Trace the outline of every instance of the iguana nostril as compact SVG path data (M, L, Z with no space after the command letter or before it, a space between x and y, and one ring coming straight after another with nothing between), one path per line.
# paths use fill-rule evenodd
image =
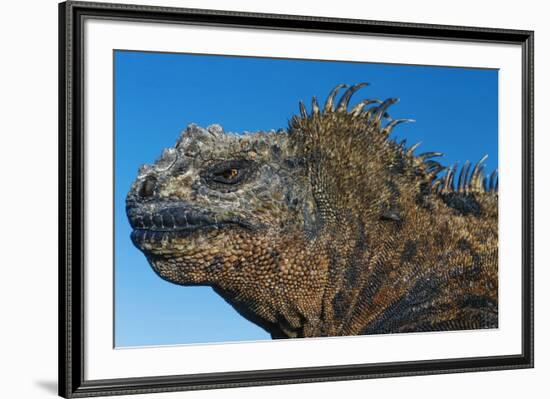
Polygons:
M143 198L151 197L154 193L157 185L157 180L156 178L152 176L148 176L142 184L139 191L139 196Z

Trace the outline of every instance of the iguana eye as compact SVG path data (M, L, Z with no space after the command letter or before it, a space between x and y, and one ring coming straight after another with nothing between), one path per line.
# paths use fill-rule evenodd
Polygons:
M221 171L214 173L212 180L221 183L229 184L233 184L239 181L242 174L240 170L236 168L228 168Z
M202 176L206 183L214 188L222 190L231 190L231 186L235 186L244 181L252 172L254 165L253 161L243 160L234 160L230 161L224 161L213 166L203 173Z

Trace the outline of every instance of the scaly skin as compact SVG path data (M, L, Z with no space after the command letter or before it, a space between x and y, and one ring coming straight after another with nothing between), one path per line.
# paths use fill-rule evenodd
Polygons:
M145 254L158 276L180 285L210 285L244 317L267 330L273 338L335 336L400 332L497 328L498 319L497 281L497 177L484 178L481 160L471 171L467 164L456 178L454 169L445 168L431 159L440 153L413 154L414 149L387 138L392 128L405 120L387 121L386 109L396 100L365 100L348 111L349 98L363 83L349 88L335 105L334 99L341 86L332 91L322 111L314 98L310 114L301 104L301 117L293 117L288 130L239 135L225 133L217 124L204 129L192 124L182 134L174 148L167 149L155 164L143 166L127 197L127 213L133 229L132 241Z

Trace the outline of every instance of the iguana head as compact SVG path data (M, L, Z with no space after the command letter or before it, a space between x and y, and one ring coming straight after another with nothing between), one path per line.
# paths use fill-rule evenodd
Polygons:
M181 135L174 147L166 149L154 165L143 165L127 197L127 214L134 230L131 237L135 245L145 253L155 270L162 277L179 284L216 284L218 279L240 279L237 271L247 264L269 259L274 256L276 237L302 233L314 234L315 225L312 197L305 179L303 164L290 150L285 130L238 135L224 132L220 126L214 125L204 128L191 124Z

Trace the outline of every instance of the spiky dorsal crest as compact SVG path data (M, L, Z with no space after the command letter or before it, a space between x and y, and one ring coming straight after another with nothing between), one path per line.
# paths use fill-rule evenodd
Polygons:
M498 193L498 175L496 169L490 176L484 175L484 163L488 156L485 156L473 165L473 170L470 174L472 164L468 161L459 169L456 164L451 167L446 167L431 158L443 156L441 152L426 152L415 155L414 153L420 144L419 142L407 148L404 139L399 145L389 137L394 128L403 123L414 122L414 119L392 119L387 112L388 108L398 102L398 98L390 98L384 101L369 98L358 102L350 111L349 104L352 96L360 89L369 84L363 82L351 86L344 84L340 84L333 88L329 94L322 110L314 96L311 102L311 113L308 112L304 103L299 101L300 117L294 116L291 121L290 126L294 134L313 135L315 130L310 127L317 125L336 121L363 124L364 139L374 142L384 142L389 147L394 147L398 149L405 162L410 168L409 172L417 176L422 175L428 180L433 191L438 194L457 193ZM342 89L346 89L337 102L336 97ZM346 140L350 144L355 140ZM354 134L351 128L348 133Z
M451 193L498 193L498 175L497 170L493 171L489 176L484 173L484 163L488 156L486 155L475 164L472 173L470 170L472 165L468 160L463 164L457 179L458 168L456 164L451 168L449 167L445 168L446 172L443 176L439 177L433 181L432 186L435 192L442 194Z

